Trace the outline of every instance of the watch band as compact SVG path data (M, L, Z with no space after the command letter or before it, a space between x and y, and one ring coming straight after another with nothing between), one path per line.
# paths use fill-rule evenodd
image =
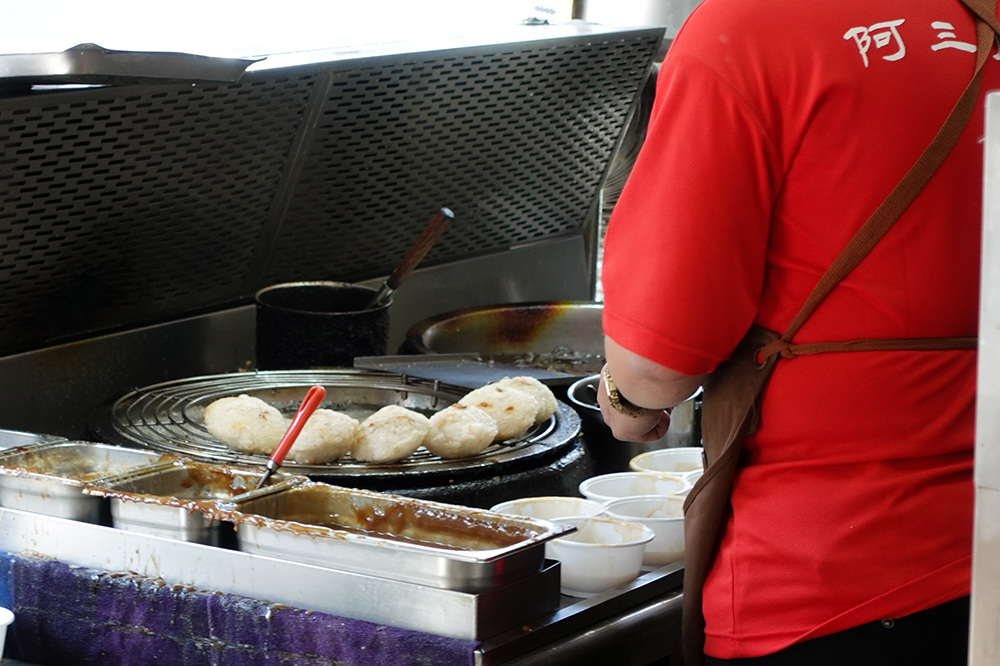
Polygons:
M606 394L611 405L615 410L630 417L635 418L647 413L647 409L632 404L621 394L614 382L614 381L606 364L602 371L605 386Z

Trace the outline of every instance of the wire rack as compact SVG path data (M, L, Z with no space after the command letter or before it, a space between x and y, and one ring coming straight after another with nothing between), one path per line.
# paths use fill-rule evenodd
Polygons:
M265 465L267 456L236 452L211 435L202 421L205 408L218 398L246 394L262 399L289 416L293 415L310 386L322 385L328 393L319 407L345 412L359 420L387 404L399 405L429 416L455 402L468 392L466 388L396 374L345 370L265 371L206 376L177 380L134 390L114 402L110 409L100 414L95 429L106 438L122 444L135 445L202 461L245 466ZM414 476L498 468L506 463L527 460L572 443L580 432L580 418L570 406L560 403L556 414L513 439L494 443L475 456L446 460L433 455L421 447L416 453L397 463L381 464L356 461L348 455L339 460L322 464L302 464L287 462L281 467L288 472L320 477L357 476Z

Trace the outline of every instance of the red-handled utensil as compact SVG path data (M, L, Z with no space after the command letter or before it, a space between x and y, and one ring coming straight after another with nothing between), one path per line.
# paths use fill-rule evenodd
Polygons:
M307 421L316 409L325 396L326 392L322 386L313 386L307 392L291 424L274 450L267 463L265 472L257 484L256 489L262 488L270 477L281 465L285 457Z

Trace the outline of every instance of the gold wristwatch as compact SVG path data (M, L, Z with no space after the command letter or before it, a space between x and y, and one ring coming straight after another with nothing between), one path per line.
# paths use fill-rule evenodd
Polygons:
M616 386L607 366L605 365L602 372L607 396L612 407L617 411L630 417L635 418L645 414L648 410L632 404L620 393Z

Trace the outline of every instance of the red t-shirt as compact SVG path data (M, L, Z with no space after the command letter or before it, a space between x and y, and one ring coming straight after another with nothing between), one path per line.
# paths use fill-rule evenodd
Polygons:
M785 329L829 264L925 149L972 76L976 28L959 0L845 0L825 4L792 0L705 0L680 31L661 69L654 113L643 149L613 214L606 240L603 272L605 332L628 350L691 376L712 370L729 354L753 321L778 332ZM764 393L760 429L744 443L749 463L737 472L730 517L705 591L706 653L719 658L756 656L876 619L903 616L961 596L969 592L973 494L972 465L975 357L974 351L831 353L779 361ZM938 173L867 259L833 291L796 336L794 342L977 335L983 113L981 100L968 128ZM1000 87L1000 65L992 57L985 66L982 92Z

